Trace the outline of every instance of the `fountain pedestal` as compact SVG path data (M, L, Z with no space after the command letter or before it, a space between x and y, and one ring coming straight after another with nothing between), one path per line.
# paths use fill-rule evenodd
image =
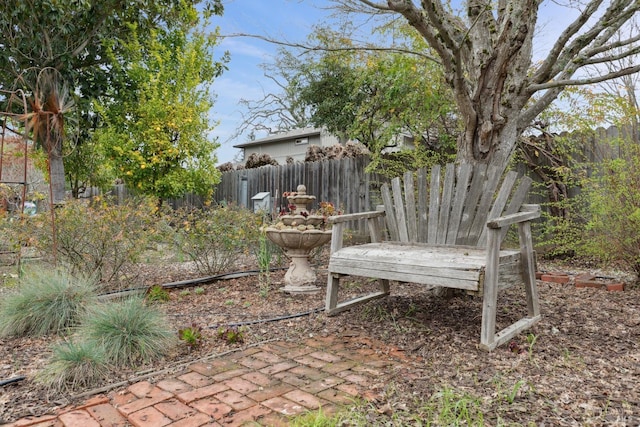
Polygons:
M309 263L309 255L312 249L323 245L329 242L331 238L331 231L322 229L321 225L323 218L309 215L307 207L315 198L315 196L306 195L306 186L299 185L296 193L287 197L292 211L290 215L282 215L277 225L266 228L266 235L268 239L283 249L284 253L291 261L289 268L285 274L283 291L291 293L314 293L322 290L315 284L317 279L316 273Z

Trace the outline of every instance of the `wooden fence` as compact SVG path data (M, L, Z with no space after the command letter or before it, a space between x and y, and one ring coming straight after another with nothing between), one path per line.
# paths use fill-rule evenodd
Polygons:
M380 175L364 172L370 158L365 156L355 158L299 163L276 166L264 166L259 168L230 171L223 173L221 182L216 188L212 199L218 203L232 203L253 209L254 205L253 197L259 193L270 192L272 200L272 213L276 213L287 203L282 193L297 190L298 185L306 185L307 194L316 196L316 201L309 207L317 209L317 204L322 201L331 202L339 209L346 213L359 212L372 209L380 203L379 190L381 179Z

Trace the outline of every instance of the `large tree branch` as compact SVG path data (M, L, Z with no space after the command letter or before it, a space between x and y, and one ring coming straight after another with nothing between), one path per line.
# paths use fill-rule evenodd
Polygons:
M632 74L640 72L640 65L635 65L637 66L628 67L599 76L577 79L570 79L556 80L541 84L535 84L531 85L526 89L531 93L552 88L560 88L568 86L573 86L594 84Z

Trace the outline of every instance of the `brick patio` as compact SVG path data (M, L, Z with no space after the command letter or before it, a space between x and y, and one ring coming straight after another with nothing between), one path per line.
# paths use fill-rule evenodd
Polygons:
M271 342L220 357L192 363L183 371L161 379L154 383L143 381L131 385L127 388L91 398L81 405L63 410L59 414L24 418L8 426L69 427L119 427L123 426L152 427L168 426L175 427L264 425L269 426L286 426L288 417L322 407L324 411L331 412L357 398L375 400L389 378L409 369L410 361L401 353L360 337L319 337L308 339L305 343Z

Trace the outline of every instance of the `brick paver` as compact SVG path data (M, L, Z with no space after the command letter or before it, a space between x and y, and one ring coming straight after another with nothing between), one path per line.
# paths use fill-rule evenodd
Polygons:
M352 403L356 398L375 399L389 376L398 374L399 370L407 370L407 354L385 348L366 337L311 337L303 343L281 341L267 343L210 360L194 362L181 372L153 381L141 381L126 388L90 398L80 405L62 410L57 415L25 418L15 422L9 427L105 427L144 427L157 426L180 427L222 427L249 425L286 426L288 417L321 408L325 411L336 411L340 406Z

